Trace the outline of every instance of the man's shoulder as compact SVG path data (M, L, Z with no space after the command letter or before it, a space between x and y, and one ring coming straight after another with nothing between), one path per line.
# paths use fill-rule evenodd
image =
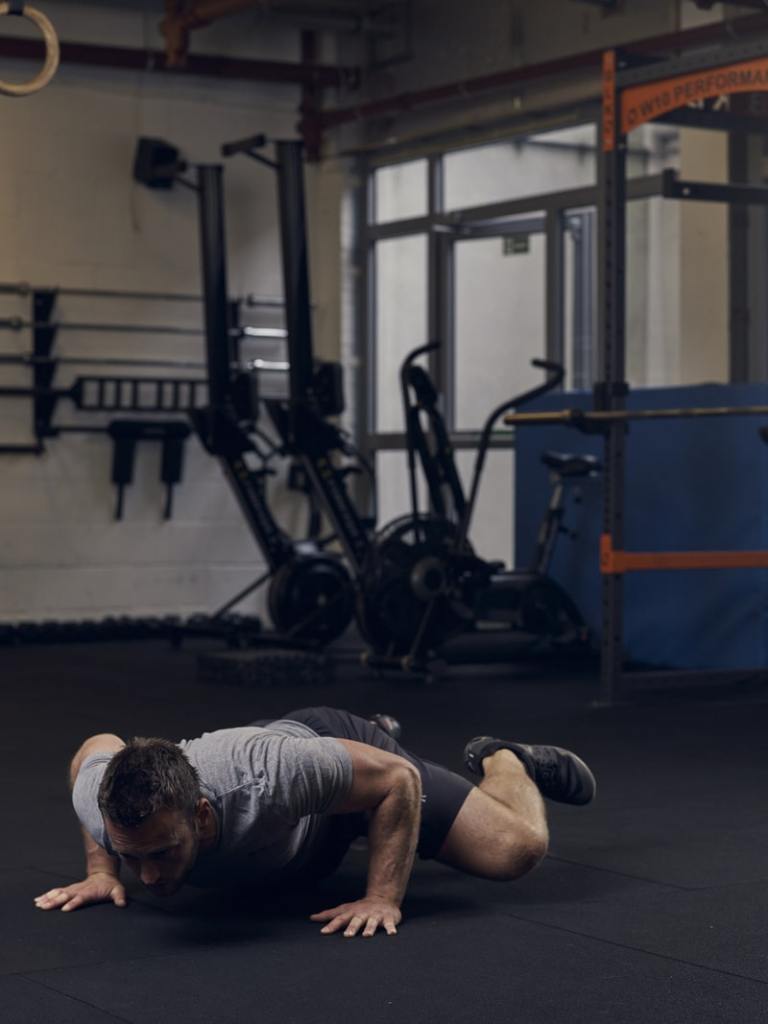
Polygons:
M273 772L276 760L283 757L286 737L305 739L318 737L315 732L301 723L280 720L265 726L245 726L215 730L192 739L179 741L179 745L198 772L203 789L217 796L251 785L266 786Z
M104 848L110 850L101 812L98 805L98 795L100 784L107 766L114 752L94 751L85 757L81 763L71 793L72 804L76 814L82 825L91 835L98 844Z
M293 736L299 738L317 737L317 732L302 723L289 720L278 719L266 725L248 725L223 728L204 732L199 736L188 739L181 739L177 745L187 753L203 750L214 752L221 749L247 748L265 741L272 736Z

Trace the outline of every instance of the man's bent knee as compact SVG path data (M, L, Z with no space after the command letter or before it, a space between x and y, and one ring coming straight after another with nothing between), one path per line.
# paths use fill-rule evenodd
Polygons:
M490 866L490 871L487 877L492 880L509 881L519 879L534 869L546 856L548 849L548 837L546 833L531 831L528 835L522 836L518 830L510 839L508 843L504 843L497 853L494 864Z

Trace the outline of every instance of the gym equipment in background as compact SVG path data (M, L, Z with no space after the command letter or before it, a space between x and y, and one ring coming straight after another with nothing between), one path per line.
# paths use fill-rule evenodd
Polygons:
M36 76L28 82L15 84L0 80L0 94L12 97L22 97L36 93L48 85L58 69L60 58L59 41L55 30L48 17L35 8L25 4L23 0L10 0L0 3L0 16L16 16L25 17L35 23L42 33L45 46L45 57L43 66Z
M372 483L371 494L375 507L375 482L371 468L354 448L349 439L329 418L342 414L344 407L341 367L337 364L317 362L313 353L303 176L304 166L301 141L274 141L276 160L269 159L261 152L269 142L264 135L256 135L221 147L224 157L242 153L276 171L280 226L289 367L289 393L287 399L265 399L264 404L280 439L283 450L300 465L320 507L326 516L346 559L346 583L327 599L327 613L339 606L351 618L356 600L357 587L353 581L359 579L376 515L360 515L348 490L349 477L365 472ZM339 465L340 456L356 460Z
M261 414L257 371L242 368L238 348L239 335L233 325L231 305L228 301L222 165L195 165L193 181L182 176L188 167L176 148L160 140L142 138L138 142L134 164L134 178L149 187L169 189L177 180L198 193L208 388L208 405L190 411L190 420L205 449L218 460L267 563L266 572L211 616L215 621L263 584L268 584L267 605L277 636L258 635L258 643L324 646L339 637L349 625L353 612L353 593L348 572L341 558L324 548L333 538L319 538L319 517L310 509L310 536L295 541L280 528L271 511L267 490L267 478L274 473L257 439L271 444L257 425ZM325 414L339 408L339 371L331 367L320 367L316 383ZM288 450L273 445L271 454L291 454ZM291 318L291 303L287 301L286 316ZM293 470L294 482L298 477L298 469Z
M107 431L113 442L112 481L117 489L117 500L114 519L121 520L123 515L125 487L132 483L137 442L160 442L162 446L160 478L166 489L163 519L171 519L172 511L173 488L182 480L184 453L184 444L191 431L186 423L178 421L114 420L108 426Z
M412 512L383 528L371 546L362 577L361 627L381 659L403 659L407 665L416 663L456 634L473 634L479 642L477 656L482 658L482 634L497 636L504 629L522 652L583 648L589 640L584 621L573 600L548 573L559 533L567 532L563 524L565 483L595 476L600 468L596 458L546 451L541 458L550 471L552 493L538 532L535 557L530 567L507 571L502 564L477 557L468 538L493 426L506 411L522 407L561 384L564 372L559 365L541 360L532 361L550 374L546 383L513 398L497 408L487 418L480 437L469 498L465 496L435 389L428 372L415 361L440 346L436 342L414 350L403 362L400 375L405 417ZM416 479L417 458L427 483L430 512L420 513Z
M482 433L469 500L465 500L456 471L449 458L426 459L426 471L433 479L435 503L445 512L452 502L454 517L419 513L414 496L412 513L373 533L374 520L360 515L348 490L346 476L334 462L344 446L321 401L313 356L304 195L302 144L297 141L275 141L276 160L267 159L261 151L268 141L259 134L223 148L226 156L240 151L277 171L290 369L288 400L265 402L286 451L300 461L339 540L355 582L357 623L370 649L363 658L370 667L411 672L426 670L430 663L447 656L448 640L472 634L481 641L463 660L488 660L481 642L498 638L499 631L516 634L515 656L535 646L582 645L586 634L577 608L545 572L562 516L562 490L556 487L547 517L540 558L531 570L504 572L502 565L477 558L467 538L492 428L500 416L510 408L519 407L559 385L563 369L551 363L537 362L553 374L548 382L498 407L488 419ZM406 401L406 417L411 439L411 494L416 495L414 460L420 444L425 447L428 438L417 434L413 408ZM435 448L450 456L449 439L431 397L424 396L433 414ZM562 475L594 472L593 464L562 460L552 466ZM430 382L415 376L422 387ZM479 627L489 623L486 636Z
M34 444L0 444L0 454L44 454L46 440L67 433L97 431L101 429L53 422L61 400L69 401L79 412L183 413L208 403L206 377L92 375L77 377L67 389L53 384L59 366L129 367L138 370L177 371L206 370L206 362L184 358L160 358L131 355L59 354L55 348L60 331L130 335L203 336L202 326L94 321L74 322L54 317L59 296L102 300L135 300L144 303L202 303L202 296L185 293L167 293L109 289L73 288L0 282L0 294L30 299L29 319L18 316L0 318L0 332L31 331L30 351L1 353L0 366L24 366L32 371L32 387L0 386L0 397L31 398ZM282 339L286 332L281 328L241 324L241 311L245 308L282 308L282 301L250 295L230 302L233 335L239 342ZM287 364L275 359L245 358L241 370L270 376L278 390L287 370Z

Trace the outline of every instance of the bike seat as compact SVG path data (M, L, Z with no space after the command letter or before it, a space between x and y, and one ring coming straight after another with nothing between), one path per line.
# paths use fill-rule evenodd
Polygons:
M562 477L577 478L592 475L602 468L599 460L596 456L586 455L580 455L547 451L542 454L541 459L543 463Z

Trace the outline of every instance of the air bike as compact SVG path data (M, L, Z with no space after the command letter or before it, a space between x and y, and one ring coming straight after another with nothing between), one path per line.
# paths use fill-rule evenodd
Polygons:
M414 350L402 364L400 375L407 438L411 512L390 523L374 537L363 567L357 617L362 631L374 651L368 663L383 666L417 667L433 658L465 661L506 660L534 652L585 649L589 635L580 612L565 590L548 573L559 533L567 532L563 524L565 483L596 475L600 466L594 457L545 451L541 459L549 469L553 491L538 532L535 558L529 569L505 570L503 563L484 560L472 550L469 533L493 428L504 413L520 408L559 386L564 376L561 365L538 359L532 363L548 373L546 382L507 401L489 415L482 430L468 498L464 492L446 427L438 405L438 394L426 370L415 361L440 347L438 342ZM426 480L430 512L419 512L417 485L417 461Z
M350 576L350 586L329 599L342 605L352 594L358 627L369 648L363 659L371 668L424 672L431 663L450 658L459 641L473 641L459 658L468 661L499 660L498 644L488 645L502 633L515 638L515 653L534 647L573 647L585 645L587 634L581 614L563 589L546 574L556 539L562 529L564 482L592 475L599 469L594 458L547 453L545 458L553 476L553 495L541 526L536 563L531 569L509 571L476 555L469 540L469 531L493 427L503 413L519 408L560 385L563 369L553 363L534 362L550 375L543 384L508 401L491 413L482 432L469 498L464 495L432 381L414 360L437 347L433 344L414 351L402 365L401 381L407 428L412 511L376 532L371 519L360 515L349 491L347 469L338 463L346 448L342 435L326 415L313 354L305 213L302 144L297 141L275 141L275 161L262 155L267 139L256 136L223 147L224 156L242 152L277 171L289 358L289 398L266 400L264 404L279 435L283 450L299 462L342 550ZM420 459L429 487L431 512L419 511L416 492L416 459ZM335 413L342 410L340 378L338 383Z

